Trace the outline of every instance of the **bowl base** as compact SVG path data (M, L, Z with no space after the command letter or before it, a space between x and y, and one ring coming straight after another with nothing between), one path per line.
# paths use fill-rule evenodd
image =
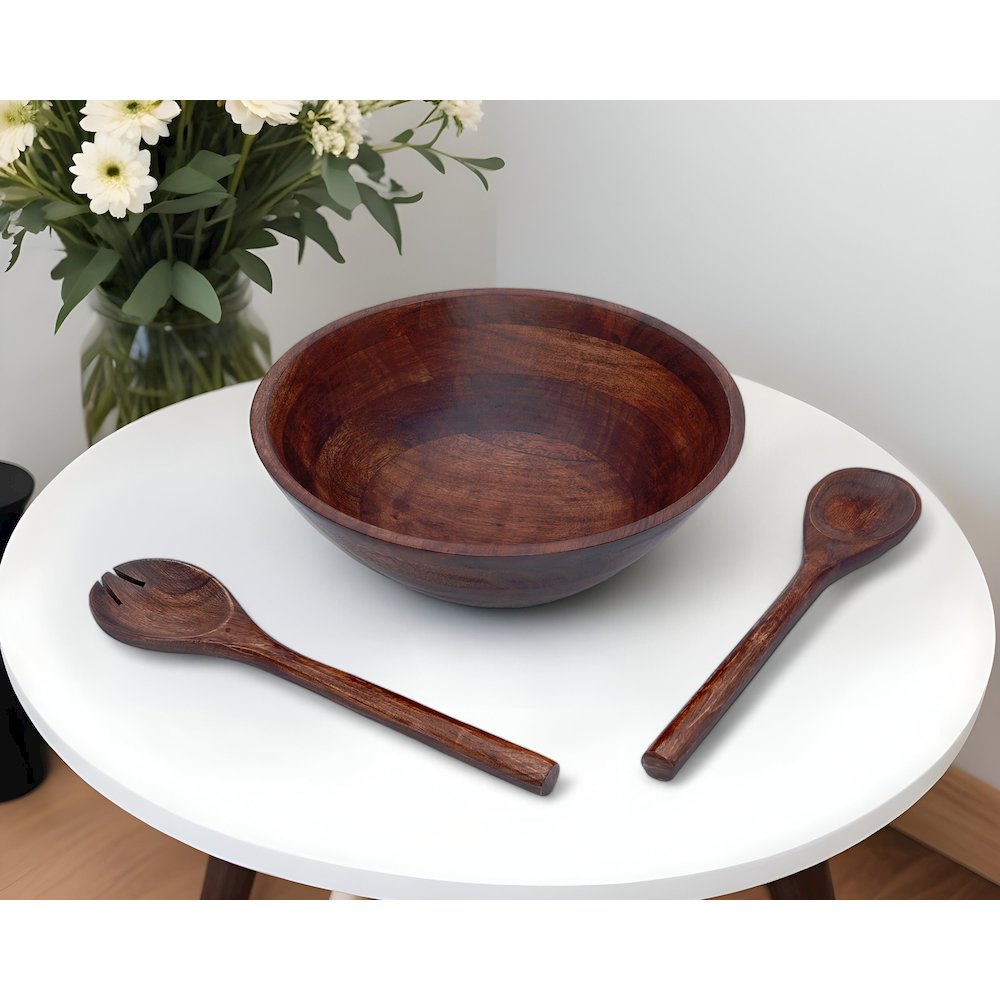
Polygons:
M366 522L405 534L431 539L476 543L533 543L578 537L605 531L635 519L634 496L623 478L596 454L546 435L520 431L483 431L443 436L402 451L385 463L368 483L361 499L361 516Z

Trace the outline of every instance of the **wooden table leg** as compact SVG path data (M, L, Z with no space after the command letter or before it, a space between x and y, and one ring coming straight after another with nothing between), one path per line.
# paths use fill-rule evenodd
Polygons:
M767 886L772 899L835 899L835 895L828 862L824 861L818 865L772 882Z
M249 899L255 875L253 871L209 855L200 898L204 900L209 899Z

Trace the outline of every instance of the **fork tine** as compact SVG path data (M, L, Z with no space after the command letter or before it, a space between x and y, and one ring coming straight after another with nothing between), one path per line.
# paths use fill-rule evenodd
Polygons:
M149 574L151 560L131 560L115 566L114 571L119 577L129 581L140 586L144 586L149 581L150 573Z
M119 577L141 588L156 592L161 595L182 595L207 584L221 585L203 569L183 561L163 558L141 558L117 564L114 568Z
M89 601L92 612L97 613L106 614L113 613L119 603L104 586L101 581L96 581L91 589L89 596Z
M109 572L102 574L101 582L104 588L119 605L126 602L130 596L141 592L142 585Z

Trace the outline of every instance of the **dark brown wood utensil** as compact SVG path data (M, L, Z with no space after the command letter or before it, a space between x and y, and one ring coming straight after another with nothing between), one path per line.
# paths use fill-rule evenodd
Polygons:
M522 788L544 796L555 786L560 765L548 758L466 724L367 681L304 656L277 642L251 619L221 582L197 566L169 559L138 559L115 566L115 573L105 573L90 591L90 608L97 623L108 635L128 644L151 650L219 656L259 667L298 684L364 716Z
M832 583L875 559L901 541L916 523L921 511L920 497L909 483L889 473L865 468L848 468L831 473L813 487L807 501L804 522L804 548L802 562L784 591L645 752L641 763L649 775L660 780L670 780L717 723L815 599Z

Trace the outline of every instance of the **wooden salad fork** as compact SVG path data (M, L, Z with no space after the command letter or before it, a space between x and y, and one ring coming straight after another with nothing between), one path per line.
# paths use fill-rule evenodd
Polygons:
M122 563L91 587L89 608L100 627L112 637L130 645L151 650L217 656L259 667L319 694L347 708L506 781L540 795L547 795L555 787L560 766L553 760L457 720L365 680L302 655L274 640L249 617L225 586L207 571L185 562L160 558L145 558Z

